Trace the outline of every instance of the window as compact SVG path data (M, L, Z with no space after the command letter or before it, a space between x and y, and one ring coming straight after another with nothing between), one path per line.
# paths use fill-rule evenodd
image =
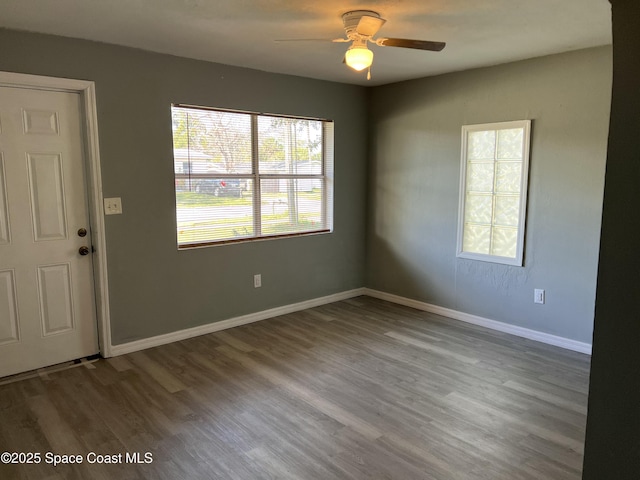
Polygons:
M462 160L460 190L460 204L458 238L458 257L474 259L519 266L523 265L523 252L526 204L529 149L530 120L467 126L462 127Z
M172 105L172 112L178 248L184 248L253 239L327 232L332 231L333 151L333 123L325 120L300 118L211 109L190 106Z

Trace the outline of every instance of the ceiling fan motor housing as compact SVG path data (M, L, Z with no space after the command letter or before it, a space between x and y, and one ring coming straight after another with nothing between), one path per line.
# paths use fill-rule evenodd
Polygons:
M377 18L381 18L379 14L376 12L368 10L356 10L347 12L342 15L343 22L347 38L352 40L365 39L372 37L370 36L363 35L357 32L358 25L362 17L367 16Z

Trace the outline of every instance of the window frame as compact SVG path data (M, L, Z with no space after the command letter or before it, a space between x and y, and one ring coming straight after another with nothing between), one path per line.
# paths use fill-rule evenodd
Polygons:
M531 120L512 121L469 125L462 125L461 163L457 242L457 258L461 258L515 266L524 266L524 249L526 225L526 219L531 133ZM483 131L496 131L510 129L523 129L523 141L520 185L516 253L515 257L508 257L490 254L486 254L464 251L464 238L467 190L468 142L469 133ZM492 220L490 226L494 228L495 202L496 194L495 187L496 175L494 170L493 180L494 186L492 193Z
M249 115L251 120L251 173L194 173L190 171L186 173L177 173L174 165L174 195L176 194L175 181L185 179L190 181L194 179L241 179L253 181L252 198L253 224L254 233L250 236L225 239L179 243L177 217L176 218L176 242L178 250L185 250L193 248L211 247L237 243L249 242L332 233L333 229L334 163L334 122L328 119L256 112L243 110L208 107L177 103L172 103L171 108L178 108L220 112ZM259 164L259 156L258 119L262 116L298 120L319 121L322 125L322 157L320 174L302 174L260 173ZM322 182L321 217L323 221L322 228L312 230L284 233L262 234L261 209L261 181L266 179L283 180L318 180ZM175 152L172 158L175 165Z

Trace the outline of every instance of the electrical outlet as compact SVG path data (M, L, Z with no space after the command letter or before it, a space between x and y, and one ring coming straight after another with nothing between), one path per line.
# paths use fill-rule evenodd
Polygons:
M122 214L122 203L120 197L114 197L112 198L104 198L104 205L105 215Z
M254 288L260 288L262 283L261 280L261 274L255 274L254 277Z
M534 303L539 304L544 304L545 302L545 290L543 289L534 289Z

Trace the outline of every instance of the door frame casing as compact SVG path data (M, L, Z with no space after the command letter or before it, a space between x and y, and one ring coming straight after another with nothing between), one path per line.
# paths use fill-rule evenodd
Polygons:
M93 271L98 341L100 354L104 357L112 356L108 283L106 243L103 196L99 147L95 83L91 81L52 77L18 73L0 71L0 87L8 87L72 93L80 94L82 108L83 144L84 161L88 171L85 182L89 205L89 212L92 240L92 244L94 248L92 267Z

